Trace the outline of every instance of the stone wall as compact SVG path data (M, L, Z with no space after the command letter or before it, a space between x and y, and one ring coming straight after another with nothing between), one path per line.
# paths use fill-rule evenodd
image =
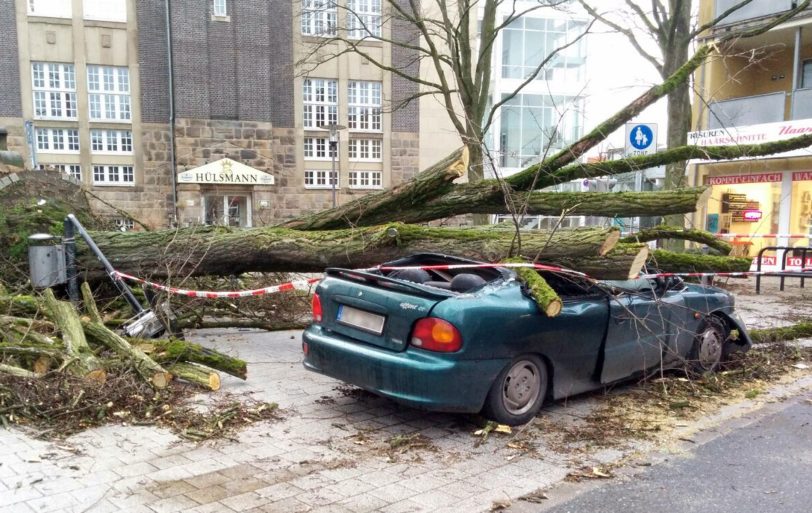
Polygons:
M165 228L171 224L173 215L172 207L171 167L169 161L169 132L167 124L148 124L144 123L141 131L143 158L143 165L136 167L141 171L135 187L93 187L90 192L99 198L90 200L95 212L113 218L120 218L124 216L114 209L121 209L151 228Z
M420 172L419 165L419 136L417 133L403 132L393 132L391 139L392 148L391 165L391 185L397 185L411 179Z
M22 112L18 44L15 4L15 0L0 0L0 116L22 116Z

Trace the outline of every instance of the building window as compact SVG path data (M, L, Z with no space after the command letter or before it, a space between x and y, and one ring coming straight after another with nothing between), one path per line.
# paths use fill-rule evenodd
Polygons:
M81 166L78 164L38 164L36 169L40 171L44 171L55 170L61 173L66 174L73 178L81 181Z
M586 22L563 19L551 19L523 16L512 21L502 32L502 78L525 79L534 73L541 62L557 49L575 40L585 32ZM585 50L584 39L582 38L555 55L536 76L536 80L581 81L583 77L585 58Z
M349 141L348 148L349 160L354 161L381 162L382 158L382 140L378 139L352 139Z
M36 62L32 64L32 75L34 115L38 119L58 119L75 120L77 116L75 69L73 64L66 64Z
M61 18L72 18L72 4L70 1L62 0L28 0L28 14L32 16L54 17Z
M337 23L337 5L335 0L302 0L301 23L301 31L303 35L318 36L335 36Z
M303 82L303 122L305 128L318 128L324 125L337 123L338 100L337 99L337 81L324 79L305 79Z
M347 29L348 37L352 38L381 37L381 0L347 0Z
M582 132L582 113L581 98L570 96L559 96L524 94L519 94L506 102L500 109L499 147L501 154L500 165L506 167L524 167L539 162L544 156L561 149L578 139Z
M381 171L349 171L348 183L350 188L359 189L378 189L382 188L382 175Z
M110 165L93 165L93 181L94 185L134 185L134 172L132 166Z
M801 88L812 88L812 59L807 59L802 62L802 71Z
M79 153L79 137L77 129L41 128L36 128L37 150L43 153Z
M132 132L128 130L102 130L94 129L90 131L91 149L92 153L107 154L132 154L133 150Z
M94 66L88 66L88 81L90 120L95 121L131 121L129 74L127 67Z
M310 160L328 160L335 156L335 150L329 149L329 141L327 138L319 137L305 137L304 142L304 158Z
M213 0L213 16L218 17L227 17L227 0Z
M348 125L351 130L368 131L381 131L382 127L381 120L381 82L350 81L348 85Z
M83 0L83 13L84 19L89 20L109 21L118 22L127 22L127 9L126 0Z
M318 188L331 188L332 186L328 178L331 172L330 170L305 170L305 188L317 189ZM334 182L336 182L336 187L339 187L334 177Z

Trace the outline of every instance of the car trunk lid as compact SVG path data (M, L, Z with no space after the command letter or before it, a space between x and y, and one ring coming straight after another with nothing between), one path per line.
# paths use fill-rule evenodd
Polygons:
M405 350L413 324L416 320L427 316L438 302L453 295L441 289L432 290L428 287L361 271L338 269L328 269L326 278L321 281L317 289L321 301L323 316L320 325L324 328L361 342L397 351Z

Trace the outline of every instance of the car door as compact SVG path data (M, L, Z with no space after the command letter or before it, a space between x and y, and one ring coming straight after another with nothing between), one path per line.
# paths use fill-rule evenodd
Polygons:
M672 321L673 297L665 298L658 297L652 283L638 287L634 290L628 290L613 294L609 301L610 315L603 355L604 356L600 379L605 384L625 378L635 373L645 371L661 364L663 354L672 337Z

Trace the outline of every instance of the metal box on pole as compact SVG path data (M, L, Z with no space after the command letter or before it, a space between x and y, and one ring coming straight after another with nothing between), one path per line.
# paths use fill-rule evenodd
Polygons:
M31 284L37 288L44 288L66 283L66 272L64 248L59 238L50 234L41 233L28 236L28 254Z

